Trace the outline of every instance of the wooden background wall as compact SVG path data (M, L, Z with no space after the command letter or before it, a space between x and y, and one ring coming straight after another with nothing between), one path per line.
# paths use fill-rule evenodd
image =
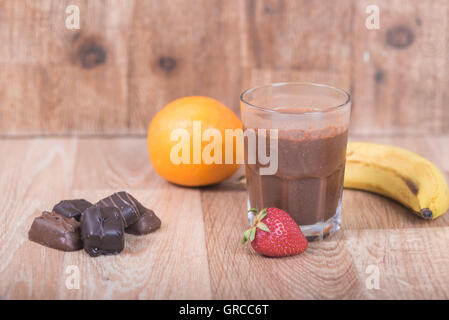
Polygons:
M449 133L449 0L225 0L109 0L71 1L51 0L2 0L0 4L0 135L59 134L145 134L147 126L154 113L174 98L189 95L207 95L217 98L239 113L239 93L252 85L278 81L309 81L329 83L351 91L353 98L352 133L362 135L438 134ZM65 7L70 4L78 4L81 11L81 30L65 29ZM365 26L366 8L370 3L380 6L380 30L368 30Z

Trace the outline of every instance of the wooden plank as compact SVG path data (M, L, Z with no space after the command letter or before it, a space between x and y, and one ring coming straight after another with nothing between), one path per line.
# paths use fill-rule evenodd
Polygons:
M203 0L194 2L178 0L167 2L155 1L137 2L134 8L129 43L129 88L130 132L137 133L145 132L152 117L160 109L172 100L183 96L204 95L215 98L237 111L239 110L238 93L240 89L240 40L238 36L240 20L239 2L235 1L212 1Z
M71 186L76 146L76 139L55 139L15 140L0 140L0 147L4 169L0 177L0 189L3 193L0 210L0 298L22 298L55 297L59 296L58 288L65 283L62 280L63 272L62 267L64 261L74 261L73 255L45 249L28 241L28 230L35 216L42 210L49 210L56 200L66 197Z
M248 54L246 65L258 68L301 70L338 70L344 72L349 70L351 54L351 38L346 36L351 31L352 13L352 1L337 1L327 0L318 2L308 1L253 1L246 1L245 11L246 15L245 24L246 39Z
M330 84L349 91L351 87L351 38L344 35L351 33L351 27L353 16L353 8L352 1L323 1L319 3L307 1L247 1L245 9L246 17L244 23L246 35L245 41L247 54L244 63L244 88L276 82L294 81L299 82L314 82Z
M373 2L365 0L356 2L356 17L352 34L354 47L353 60L353 97L352 132L365 135L376 134L390 135L399 134L447 133L447 115L449 108L446 100L449 81L447 58L449 47L448 22L449 4L446 0L428 1L391 1L385 0L377 1L380 11L380 30L369 30L364 26L367 15L364 9Z
M318 243L311 243L310 248L302 255L280 259L263 257L255 253L250 246L241 244L241 237L248 224L246 213L246 191L221 191L219 186L216 190L203 190L201 197L204 215L213 299L312 299L335 298L353 298L360 297L361 291L361 282L357 273L351 256L340 241L336 238Z
M449 262L449 256L446 243L449 239L449 227L441 228L437 227L425 229L405 229L344 231L343 235L345 248L354 260L354 266L363 281L363 295L357 298L382 299L449 299L449 276L447 272L447 266ZM379 269L379 289L368 289L365 284L372 271L366 268L371 265Z
M76 190L91 189L111 189L115 188L124 189L143 189L151 187L156 183L160 183L160 178L152 169L148 154L147 146L145 138L112 138L108 139L100 138L91 138L81 139L78 148L74 177L73 188ZM98 170L98 168L110 168L107 170ZM95 166L91 166L92 162L95 162Z
M346 299L350 298L395 299L449 299L449 279L446 271L449 260L446 244L449 240L449 221L447 215L430 222L418 218L390 200L366 193L345 190L343 198L343 222L341 232L321 242L312 242L309 249L302 255L280 259L263 258L239 242L247 225L245 188L232 180L209 188L181 188L168 183L153 172L147 158L144 138L112 138L96 139L56 138L22 139L0 139L3 169L0 178L0 191L3 196L0 208L0 298L51 299L127 299L131 298L152 299L210 299ZM145 205L155 210L163 222L161 229L151 235L140 237L126 235L125 252L116 256L92 258L82 251L66 253L41 246L27 240L27 233L34 217L63 198L84 198L95 201L113 192L124 189L129 191ZM444 148L449 142L449 136L434 137L373 137L369 140L404 146L426 156L447 172L448 152ZM66 268L72 265L80 267L81 285L79 290L66 289ZM380 290L367 288L366 283L370 273L366 270L370 265L379 268Z
M127 132L128 121L127 98L127 29L122 26L127 24L127 13L132 7L132 2L118 1L105 3L81 1L57 1L43 0L23 3L15 1L2 2L2 9L6 19L0 19L0 40L7 44L0 49L0 68L2 76L0 80L0 99L1 103L0 126L2 134L27 134L82 133L118 133ZM81 30L67 30L65 26L65 9L70 3L80 6Z
M366 8L370 1L307 1L237 0L197 1L179 0L167 2L134 0L106 1L70 1L40 0L24 2L0 1L0 41L4 44L0 49L0 135L47 134L144 134L153 115L171 100L188 95L208 95L219 99L239 114L239 95L244 89L269 82L290 81L324 82L353 92L352 131L360 135L437 134L449 132L449 71L446 57L449 49L449 5L446 0L427 1L379 1L381 30L367 30L365 26ZM79 5L81 12L81 31L67 30L65 26L65 7L70 4Z

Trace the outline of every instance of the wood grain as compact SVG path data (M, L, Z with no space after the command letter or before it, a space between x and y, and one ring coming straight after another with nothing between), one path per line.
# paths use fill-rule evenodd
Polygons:
M449 82L449 77L447 61L449 44L448 39L449 1L391 1L385 0L376 2L380 9L381 18L379 30L369 30L364 27L365 19L364 11L371 1L356 1L356 12L353 31L353 66L352 75L353 99L352 134L381 134L386 135L435 133L448 132L447 120L446 116L449 106L444 99Z
M237 297L241 299L265 299L270 296L279 299L296 299L353 298L360 293L361 289L351 256L336 238L318 243L312 243L309 249L302 255L283 259L277 259L261 257L248 247L241 244L242 231L247 228L248 222L246 215L246 193L241 191L221 191L217 190L203 191L202 198L205 225L213 296L218 299L232 299Z
M342 216L342 231L322 242L312 242L304 254L290 258L274 259L259 256L248 246L240 245L241 234L247 225L245 188L236 182L242 171L220 185L206 188L181 188L168 183L154 173L149 163L144 138L18 138L0 139L0 153L2 157L2 172L0 179L0 293L0 299L184 299L398 299L449 299L449 279L446 271L448 263L449 220L446 215L432 222L422 220L392 201L373 194L350 190L344 190ZM161 229L152 234L140 237L129 235L125 236L125 249L120 255L92 258L83 251L67 253L44 247L27 240L27 233L34 217L64 198L84 198L95 201L119 190L126 190L159 215L162 221ZM449 136L423 137L373 138L369 140L406 147L425 156L442 168L449 179L449 154L447 148ZM65 269L71 265L79 266L81 281L79 290L67 290ZM379 267L380 289L369 290L365 283L369 275L366 271L370 264Z
M125 1L117 1L105 3L82 1L55 1L43 0L22 3L18 1L1 1L1 8L5 18L0 19L0 40L7 45L0 50L0 102L0 126L2 133L23 134L108 133L121 133L128 132L127 46L126 42L127 6ZM81 30L67 30L65 26L65 8L70 4L78 5L81 13Z
M145 132L151 119L157 111L172 100L180 97L194 95L205 95L214 97L237 111L239 105L238 94L241 89L241 70L240 66L241 56L241 47L239 33L239 26L242 20L239 1L229 1L225 0L211 1L207 0L195 1L176 0L168 2L154 1L137 1L133 10L133 19L129 41L129 95L130 131L138 133Z
M353 98L352 132L361 135L441 134L449 132L449 66L447 57L449 53L449 3L445 0L399 1L377 1L380 11L380 30L368 30L365 26L367 0L316 1L266 0L165 1L123 0L88 1L84 0L41 0L22 2L0 1L0 111L0 135L121 134L144 135L153 115L171 100L188 95L207 95L219 99L239 114L239 94L250 86L282 81L308 81L326 83L351 91ZM65 29L65 7L70 4L79 5L81 14L81 30Z
M81 139L79 143L74 174L73 188L82 190L86 188L93 189L113 189L117 188L128 189L143 189L151 187L155 181L159 181L156 174L152 169L147 150L146 139L140 139L123 137L119 139L89 138ZM100 167L111 168L108 170L96 170ZM93 161L96 165L91 167Z
M448 239L449 227L439 228L425 229L353 230L343 232L345 247L354 259L354 266L364 282L368 275L366 271L367 266L372 265L379 267L380 281L379 290L364 290L364 298L375 299L447 299L449 292L449 278L446 271L449 258L448 252L445 248Z
M351 33L351 27L353 16L353 1L326 1L320 3L307 1L246 1L246 18L244 23L247 43L247 57L244 84L246 88L273 82L294 81L326 83L341 87L349 91L351 87L350 79L351 63L351 37L346 36Z

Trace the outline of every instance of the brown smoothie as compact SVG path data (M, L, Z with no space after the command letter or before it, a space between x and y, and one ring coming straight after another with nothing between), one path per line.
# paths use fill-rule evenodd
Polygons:
M268 207L276 207L287 211L296 221L300 225L309 225L328 220L335 215L341 194L343 181L347 139L347 128L329 127L323 130L306 132L299 130L278 130L278 169L275 175L259 175L260 164L246 164L246 173L249 198L251 206L260 209ZM245 162L247 163L248 142L245 138ZM267 142L267 150L269 150L269 142Z

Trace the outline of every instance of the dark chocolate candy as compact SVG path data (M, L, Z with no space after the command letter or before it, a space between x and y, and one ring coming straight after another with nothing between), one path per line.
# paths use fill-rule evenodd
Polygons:
M74 251L82 249L83 245L80 236L80 223L74 219L63 216L54 212L43 212L40 217L35 218L29 231L28 236L30 240L36 242L45 246L65 251Z
M124 222L119 210L115 207L93 206L85 210L81 218L81 238L83 242L85 251L91 256L95 256L113 254L118 254L124 249Z
M125 228L137 222L140 217L140 213L138 209L136 201L131 195L126 192L122 191L123 192L118 192L111 195L101 200L97 204L98 206L107 207L114 207L118 209L122 217L124 222Z
M74 218L78 221L80 221L81 215L83 211L92 206L92 203L89 202L83 199L75 199L73 200L63 200L54 206L53 211L66 217L70 218Z
M126 233L137 235L142 235L147 234L154 231L159 228L161 224L161 220L157 217L153 211L144 207L139 203L137 203L141 216L136 223L132 224L127 228L125 230Z

